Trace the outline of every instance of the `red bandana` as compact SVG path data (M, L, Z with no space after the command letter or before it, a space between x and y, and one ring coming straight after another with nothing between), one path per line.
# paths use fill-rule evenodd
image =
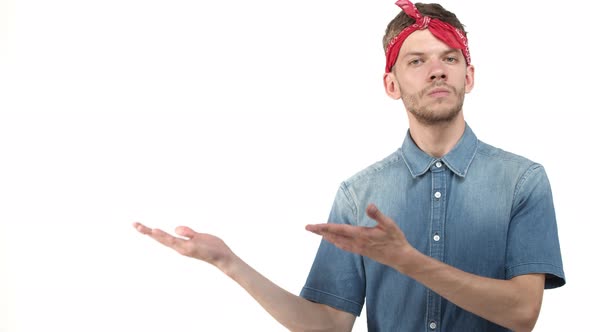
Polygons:
M386 51L386 65L385 72L390 72L398 57L402 44L409 35L418 30L422 30L428 28L431 33L437 38L452 48L461 50L466 60L468 66L471 62L467 38L460 30L445 22L427 16L423 16L418 10L413 3L408 0L398 0L396 3L407 15L415 19L417 22L409 26L402 31L390 41Z

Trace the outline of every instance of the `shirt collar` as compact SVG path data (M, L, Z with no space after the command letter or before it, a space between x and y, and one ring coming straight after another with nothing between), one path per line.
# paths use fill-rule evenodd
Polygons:
M471 163L475 156L478 144L478 140L470 127L466 124L464 132L461 138L451 151L441 158L435 158L427 154L416 145L410 135L409 129L407 133L401 149L403 158L413 178L424 175L436 161L442 161L452 171L457 175L461 177L465 177Z

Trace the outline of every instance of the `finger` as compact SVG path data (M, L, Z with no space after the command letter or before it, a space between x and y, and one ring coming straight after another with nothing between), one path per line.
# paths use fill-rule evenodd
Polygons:
M343 250L359 254L361 253L359 249L355 239L350 237L331 234L326 234L321 237L325 240L331 243L335 246Z
M144 225L138 222L134 222L133 225L135 229L141 233L146 235L150 235L152 231L152 229L148 227L144 226Z
M191 229L191 228L184 226L177 226L175 230L176 234L191 239L198 234L198 233Z
M309 224L305 226L305 228L306 230L314 233L320 235L319 233L319 229L318 225L310 224Z
M186 240L175 237L161 230L157 229L152 229L150 236L154 239L162 244L178 251L179 250L181 249L183 244Z
M320 224L316 225L307 225L306 228L309 231L319 235L325 240L331 243L341 249L358 254L363 254L362 249L367 237L366 233L371 231L372 228L337 224Z
M355 226L338 224L316 224L314 225L307 225L306 230L322 236L327 236L327 235L343 237L349 238L353 238L357 236L362 231L363 227L359 227Z
M375 220L378 224L386 228L391 228L394 223L394 221L379 210L376 205L372 203L368 205L366 209L366 213L370 218Z

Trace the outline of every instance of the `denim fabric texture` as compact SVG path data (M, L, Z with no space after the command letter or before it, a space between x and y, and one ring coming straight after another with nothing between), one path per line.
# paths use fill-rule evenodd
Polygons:
M417 147L408 133L401 148L388 157L358 173L342 183L337 193L328 222L364 226L375 226L376 222L366 216L365 209L369 203L375 203L380 210L395 221L413 246L425 254L464 271L489 278L509 279L522 274L543 273L547 275L545 288L555 288L565 284L555 215L550 185L543 167L522 157L491 146L478 140L470 127L466 126L462 138L450 152L439 159L429 156ZM344 251L322 240L301 296L309 300L325 304L359 316L366 301L367 326L370 331L510 331L458 307L412 279L368 258Z

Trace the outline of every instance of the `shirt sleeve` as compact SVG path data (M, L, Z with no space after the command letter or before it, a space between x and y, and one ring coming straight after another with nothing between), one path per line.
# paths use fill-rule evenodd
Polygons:
M306 282L299 296L314 302L325 304L340 310L359 316L363 308L365 296L365 276L362 256L342 250L322 239L317 253ZM357 215L357 210L351 200L350 195L344 183L339 189L333 204L328 223L356 225Z
M565 284L565 279L560 249L555 213L550 185L544 169L541 165L535 164L521 178L515 192L510 224L508 231L506 277L510 279L519 275L535 273L546 273L545 289L560 287Z

